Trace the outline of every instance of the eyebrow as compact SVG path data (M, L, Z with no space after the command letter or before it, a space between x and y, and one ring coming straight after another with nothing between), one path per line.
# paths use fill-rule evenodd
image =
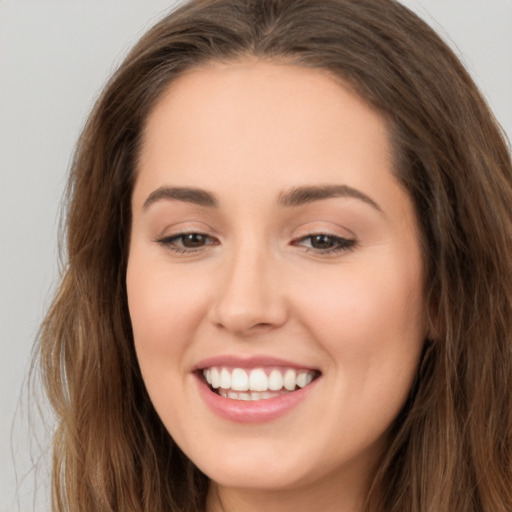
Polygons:
M280 194L279 198L279 202L282 206L289 207L295 207L304 205L313 202L337 197L356 198L366 203L382 213L382 210L376 202L364 193L356 189L346 185L323 185L319 186L304 186L295 188ZM143 205L143 209L148 209L152 204L161 200L173 200L191 203L201 206L213 208L218 207L218 201L215 196L211 193L202 189L190 187L178 187L162 186L155 190L148 196Z
M283 206L292 207L301 206L316 201L339 197L352 198L358 199L366 203L382 213L382 209L372 198L360 191L347 185L325 185L321 186L307 186L295 188L280 195L279 201Z
M211 193L201 189L188 187L174 187L162 186L155 190L148 196L143 205L143 209L145 210L154 203L161 200L175 200L194 204L206 207L218 207L218 202L214 195Z

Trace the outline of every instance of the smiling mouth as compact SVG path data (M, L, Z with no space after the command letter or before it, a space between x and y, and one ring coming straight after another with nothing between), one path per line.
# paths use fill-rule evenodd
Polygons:
M285 368L258 368L250 369L213 366L202 370L203 379L213 392L225 398L236 400L253 401L269 399L296 391L306 387L319 377L320 372L314 370Z

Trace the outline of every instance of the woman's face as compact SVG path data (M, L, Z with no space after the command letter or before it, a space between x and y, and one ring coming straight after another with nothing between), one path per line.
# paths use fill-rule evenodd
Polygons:
M254 61L243 61L233 64L214 64L195 70L178 79L163 96L147 121L132 202L133 216L127 276L128 299L136 350L145 384L155 408L174 440L194 463L223 489L288 490L345 481L362 493L372 464L380 453L386 431L405 402L415 374L425 334L422 261L412 202L395 177L386 123L379 114L323 71Z

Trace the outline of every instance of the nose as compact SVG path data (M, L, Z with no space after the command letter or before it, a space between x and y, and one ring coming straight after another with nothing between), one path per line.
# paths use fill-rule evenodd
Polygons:
M240 337L245 337L260 333L269 331L284 324L287 320L288 312L284 292L283 279L275 261L262 251L247 251L239 251L227 262L224 271L219 273L219 284L216 297L210 311L210 319L216 326Z

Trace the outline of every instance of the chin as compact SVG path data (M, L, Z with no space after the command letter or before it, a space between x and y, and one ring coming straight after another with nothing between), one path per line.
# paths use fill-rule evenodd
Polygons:
M311 459L311 455L302 456L290 453L288 457L278 454L275 450L262 448L260 443L254 443L250 446L251 442L247 440L246 447L243 454L239 449L212 450L210 457L200 457L196 459L197 465L211 480L224 487L259 490L276 490L289 489L303 484L310 479L314 480L314 466ZM311 464L306 467L306 460Z

